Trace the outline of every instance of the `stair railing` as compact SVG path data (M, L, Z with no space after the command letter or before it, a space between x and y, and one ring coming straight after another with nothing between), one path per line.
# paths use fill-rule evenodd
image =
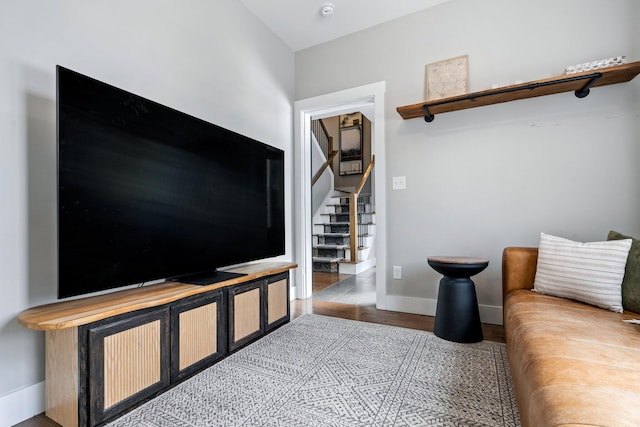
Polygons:
M334 150L330 153L328 158L327 159L319 169L316 173L312 179L312 187L317 182L327 168L330 167L333 169L333 160L338 153L339 152Z
M331 168L333 171L333 163L334 159L338 153L338 151L333 149L333 137L330 137L322 119L312 121L312 131L326 159L322 166L318 170L312 179L312 187L317 182L327 168Z
M369 189L369 194L372 195L374 191L371 191L371 183L369 179L375 164L375 155L374 155L364 173L360 182L353 193L350 193L349 197L350 239L350 262L355 263L358 261L358 248L363 245L358 237L360 236L358 221L358 197L366 184Z
M332 151L332 137L330 136L322 119L318 119L316 120L312 120L311 126L311 130L317 141L326 159Z

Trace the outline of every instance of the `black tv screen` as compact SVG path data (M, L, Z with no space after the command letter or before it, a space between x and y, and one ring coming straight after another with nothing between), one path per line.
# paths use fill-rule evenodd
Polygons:
M284 156L281 150L62 67L57 66L58 193L58 299L143 282L189 275L202 276L178 279L203 284L222 280L223 276L215 277L217 268L284 254Z

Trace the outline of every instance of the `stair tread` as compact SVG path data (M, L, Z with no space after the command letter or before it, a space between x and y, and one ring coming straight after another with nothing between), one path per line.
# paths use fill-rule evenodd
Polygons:
M328 222L324 223L317 223L313 225L347 225L347 226L351 223L347 222Z
M314 233L313 236L322 236L341 237L348 237L351 235L348 233ZM359 237L371 237L376 236L373 234L366 233L364 234L358 234Z
M335 263L340 262L344 260L344 258L340 257L314 257L311 259L315 262L322 262Z
M351 213L347 212L344 212L340 213L321 213L318 215L323 216L342 215L348 215ZM359 215L374 215L377 213L375 212L358 212Z
M337 267L341 264L358 264L365 261L359 259L353 262L347 257L338 257L333 255L347 254L350 249L349 238L353 239L353 234L357 234L359 246L353 251L358 253L356 259L370 251L369 240L362 240L375 237L368 231L376 231L368 226L376 226L375 219L375 202L370 194L361 194L354 207L350 202L352 200L347 191L343 196L337 190L326 203L324 210L329 212L320 212L318 223L314 223L314 227L323 226L325 228L316 230L326 230L330 232L313 233L314 241L321 242L328 240L333 243L323 243L313 244L314 253L326 255L312 257L314 264L313 271L339 271L342 267ZM365 226L357 230L365 233L352 233L350 220L354 214L358 215L358 226ZM346 230L346 232L331 232L334 230ZM342 228L327 228L327 226L334 227Z
M316 223L313 225L320 226L330 225L337 226L341 226L350 225L350 223L348 222L329 222L325 223ZM358 222L358 225L376 225L376 223L374 222Z
M311 247L314 249L333 249L342 250L349 249L349 245L326 245L322 244L324 245L315 245ZM369 249L369 246L360 246L356 249L359 250L364 250Z

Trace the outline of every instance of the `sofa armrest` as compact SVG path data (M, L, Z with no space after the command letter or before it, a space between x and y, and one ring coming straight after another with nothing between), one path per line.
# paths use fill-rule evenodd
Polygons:
M503 250L502 267L502 281L503 299L510 292L517 289L531 289L533 287L537 265L538 249L529 247L508 247Z

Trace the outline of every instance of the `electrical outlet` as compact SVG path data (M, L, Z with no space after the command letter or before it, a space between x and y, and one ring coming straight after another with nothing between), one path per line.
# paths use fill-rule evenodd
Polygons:
M400 266L393 266L393 278L396 279L402 279L402 267Z

